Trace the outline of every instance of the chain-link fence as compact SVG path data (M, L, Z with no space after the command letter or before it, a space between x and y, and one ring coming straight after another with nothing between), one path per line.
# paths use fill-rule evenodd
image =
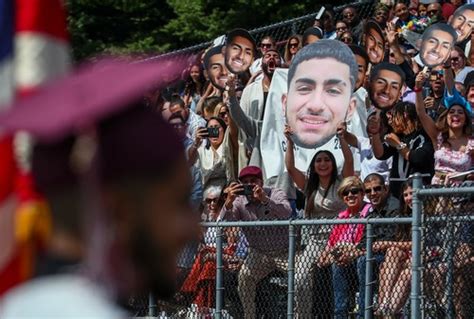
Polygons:
M187 248L186 257L180 261L179 291L172 300L164 302L145 296L131 299L130 305L136 316L150 316L162 318L371 318L378 316L385 318L471 318L474 311L473 297L474 291L474 187L442 188L421 187L421 180L415 180L415 185L407 190L413 197L413 202L402 201L396 213L367 211L365 218L308 220L204 223L202 241ZM391 218L379 218L381 213ZM403 215L406 208L409 215ZM364 217L363 209L359 216Z
M271 36L277 42L277 46L281 51L284 47L287 39L291 36L297 34L303 34L305 29L313 25L316 15L317 17L318 12L314 12L306 15L251 30L250 32L258 44L266 36ZM212 41L209 41L171 52L148 58L150 60L174 57L179 57L184 59L189 58L204 51L207 48L212 45ZM371 17L374 7L374 0L351 3L357 10L361 20ZM336 21L342 18L342 11L345 6L339 6L334 8ZM222 30L224 35L227 30Z
M422 238L423 260L422 308L426 318L473 318L474 314L474 200L473 194L465 193L467 184L462 186L450 188L450 193L430 187L423 191L429 192L423 197L423 210L424 224Z

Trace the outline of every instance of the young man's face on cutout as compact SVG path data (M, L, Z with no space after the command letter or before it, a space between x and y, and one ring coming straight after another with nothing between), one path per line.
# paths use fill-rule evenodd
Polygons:
M422 42L420 56L422 61L424 65L430 67L434 67L443 64L447 59L450 55L454 42L453 37L447 32L440 30L433 30L428 38Z
M335 136L338 123L348 120L355 109L356 103L352 96L350 69L348 65L331 58L314 58L310 60L301 62L297 67L289 86L288 94L282 98L283 105L285 109L287 124L291 127L295 144L304 148L315 148L323 145Z
M369 57L370 62L374 65L379 63L383 61L384 57L385 49L385 43L384 39L377 31L372 28L371 27L365 35L365 49Z
M207 69L207 74L208 72L209 79L214 86L221 90L224 90L227 82L228 76L228 71L225 65L224 60L224 55L221 53L214 55L210 57Z
M248 39L242 36L234 36L230 43L225 47L225 59L227 68L233 73L236 74L242 73L248 70L254 60L254 52L255 48L253 43Z
M457 44L463 41L471 35L472 29L474 26L474 10L465 9L460 11L460 13L455 16L454 15L449 18L449 23L457 33Z
M402 79L398 73L389 70L383 69L378 72L378 73L374 79L370 84L370 98L375 107L383 110L392 108L395 103L399 100L403 84L402 83Z

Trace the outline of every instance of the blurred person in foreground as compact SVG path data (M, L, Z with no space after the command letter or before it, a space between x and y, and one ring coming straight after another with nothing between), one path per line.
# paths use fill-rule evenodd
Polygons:
M70 121L71 127L48 131L55 137L40 142L33 155L38 165L34 165L35 176L59 177L42 184L49 187L46 193L53 209L53 215L69 213L74 227L79 230L77 241L84 250L82 254L83 261L80 272L68 273L60 272L31 281L9 292L0 302L0 318L75 317L100 318L127 318L126 303L130 296L152 293L158 298L167 298L173 294L176 276L176 262L178 254L186 243L196 238L198 233L197 218L193 218L189 197L191 182L181 140L159 115L136 104L117 114L128 102L112 106L102 100L101 113L89 105L84 105L84 110L74 110L62 115ZM45 126L57 126L57 118L50 116L55 113L54 103L43 103L39 105L29 104L39 108ZM132 88L139 92L136 77L121 100L129 101L138 95ZM121 70L135 70L143 81L144 67L128 66ZM88 119L87 131L76 126L77 118ZM119 96L118 90L110 89L107 94ZM72 101L61 106L76 108ZM152 147L144 140L158 141ZM57 98L50 88L49 98ZM70 84L74 78L61 81ZM112 67L113 74L117 74L117 68ZM76 120L72 119L68 114L75 114ZM22 121L22 117L16 117L16 121ZM12 112L22 108L12 108ZM60 152L50 151L55 148Z

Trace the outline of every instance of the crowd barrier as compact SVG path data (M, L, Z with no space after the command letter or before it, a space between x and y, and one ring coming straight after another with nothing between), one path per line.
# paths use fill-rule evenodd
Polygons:
M244 318L245 311L256 311L252 318L337 318L335 303L345 303L349 313L339 318L373 318L375 313L389 317L395 315L391 310L396 309L396 317L391 318L467 318L474 313L474 188L468 185L454 188L437 188L421 185L421 176L414 179L413 192L413 215L408 217L378 218L261 221L202 223L203 228L209 237L203 239L203 244L187 251L192 253L181 269L184 273L179 282L180 291L172 301L157 301L151 296L132 299L131 304L136 316L150 316L160 318ZM365 225L365 253L347 265L340 267L335 265L323 266L317 264L327 243L328 235L334 225ZM408 248L374 251L374 236L379 230L390 231L390 227L407 227L411 242ZM258 249L248 248L244 239L252 237L253 242L259 237ZM334 294L335 290L342 297L335 301ZM275 251L268 254L260 253L269 249Z

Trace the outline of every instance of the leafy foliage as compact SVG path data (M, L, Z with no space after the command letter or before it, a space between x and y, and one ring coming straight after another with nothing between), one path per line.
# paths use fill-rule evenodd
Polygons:
M233 1L211 0L91 0L65 0L69 12L68 23L72 41L73 52L76 59L80 60L102 53L137 53L141 54L158 53L181 48L205 41L209 41L235 27L243 27L249 29L285 20L315 11L315 1L303 0L296 3L290 0L237 0Z

